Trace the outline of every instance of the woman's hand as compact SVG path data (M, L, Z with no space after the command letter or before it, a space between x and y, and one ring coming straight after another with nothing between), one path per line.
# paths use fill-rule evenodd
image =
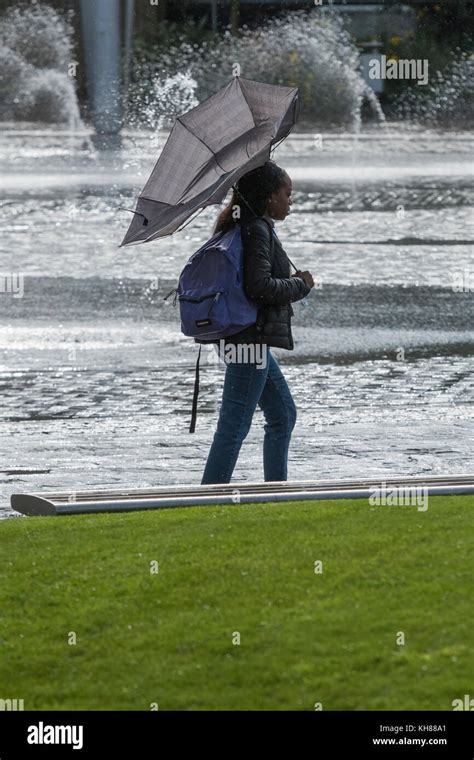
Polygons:
M292 275L290 276L295 277L300 277L310 288L314 287L314 281L312 276L310 272L308 271L301 271L299 270Z

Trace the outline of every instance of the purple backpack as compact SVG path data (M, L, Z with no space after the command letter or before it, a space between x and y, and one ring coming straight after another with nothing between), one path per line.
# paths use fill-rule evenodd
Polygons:
M172 290L165 299L175 292L174 304L178 298L181 320L181 330L184 335L194 338L196 342L217 342L221 339L237 333L256 322L257 316L257 307L246 295L243 282L243 251L240 224L236 223L232 229L224 233L217 233L192 255L181 272L177 289ZM201 346L196 364L195 381L191 423L189 432L194 432L199 388L199 366Z
M243 254L240 225L236 224L232 229L225 233L216 234L191 256L181 273L177 290L181 319L181 329L184 335L205 340L218 340L236 333L255 322L257 317L257 307L247 298L243 286Z

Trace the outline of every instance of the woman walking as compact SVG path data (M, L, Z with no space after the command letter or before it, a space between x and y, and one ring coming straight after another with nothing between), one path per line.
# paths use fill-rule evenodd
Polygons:
M226 232L235 224L240 224L243 249L244 288L247 296L257 305L256 323L225 339L225 344L251 344L264 350L266 359L265 363L255 361L227 362L222 400L216 432L210 449L201 484L229 483L243 442L249 431L257 404L262 409L265 419L263 453L264 481L286 481L289 443L296 420L296 408L286 381L276 360L270 351L271 346L293 350L294 346L291 329L292 303L306 297L315 283L309 271L297 272L290 277L290 262L274 230L274 220L284 220L290 211L292 184L289 174L270 159L264 165L242 177L237 184L230 203L219 215L214 232Z

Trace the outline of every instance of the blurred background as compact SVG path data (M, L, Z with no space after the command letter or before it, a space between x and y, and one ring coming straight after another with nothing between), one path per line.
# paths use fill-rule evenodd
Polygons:
M205 360L196 434L188 435L197 347L180 333L178 310L162 298L173 288L187 259L210 236L219 207L207 208L182 231L145 245L119 249L137 196L151 172L175 119L229 82L238 69L242 77L300 88L299 123L273 156L292 176L294 191L292 213L276 231L293 262L312 273L318 285L304 302L295 304L295 351L275 350L295 397L300 415L290 449L289 480L431 473L460 474L469 470L472 443L473 267L472 165L474 108L473 26L470 5L460 0L441 2L272 2L249 0L75 0L19 3L0 0L0 204L2 224L0 259L1 514L7 517L10 492L116 484L139 486L199 482L217 420L224 370L211 349ZM233 477L237 480L262 479L262 416L258 409Z
M359 118L409 120L430 124L472 123L474 107L472 89L472 13L469 2L451 0L441 3L410 0L406 3L332 0L182 0L173 3L168 0L52 0L48 4L1 1L2 70L0 104L2 117L68 124L79 116L110 132L124 124L155 126L158 118L169 127L177 111L194 98L200 102L228 80L233 62L245 63L245 77L301 88L300 125L354 126ZM428 59L430 72L429 85L420 88L413 79L370 79L367 69L368 60L383 56L393 60ZM14 79L17 89L13 102L8 93ZM371 94L375 91L381 108Z

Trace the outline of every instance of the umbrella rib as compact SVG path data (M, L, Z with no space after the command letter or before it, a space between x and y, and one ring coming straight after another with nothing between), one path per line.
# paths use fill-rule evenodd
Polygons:
M185 228L188 224L196 218L204 209L204 207L201 207L196 214L189 219L184 225L176 230L174 231L177 232L178 232Z
M272 146L271 151L273 157L274 152L279 145L287 138L283 137L280 141Z
M118 210L123 210L128 211L136 215L141 216L142 216L144 220L143 225L146 226L148 225L148 218L143 214L134 210L123 207L119 207Z
M202 143L210 152L214 158L214 159L223 172L226 173L224 166L223 168L217 159L216 155L212 149L206 144L204 140L197 135L186 125L181 121L180 117L177 117L177 121L192 135Z

